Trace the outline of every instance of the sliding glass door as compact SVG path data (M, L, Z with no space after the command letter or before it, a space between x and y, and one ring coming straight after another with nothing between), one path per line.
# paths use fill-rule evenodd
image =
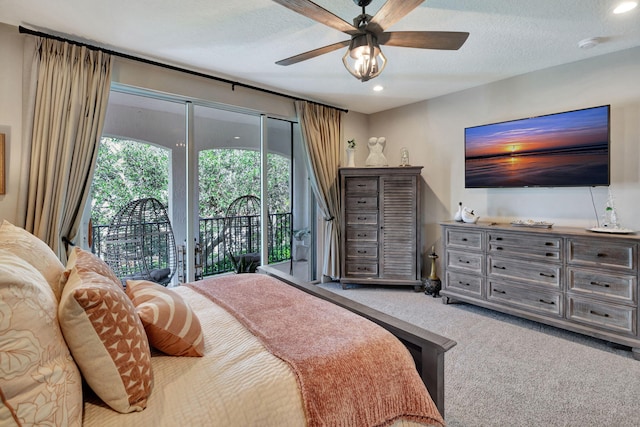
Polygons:
M142 143L166 153L165 167L154 157L138 158L140 170L165 183L163 204L167 207L178 247L179 261L173 284L194 279L234 271L252 271L261 260L305 280L312 280L309 272L313 253L312 246L311 207L306 170L298 149L300 138L298 125L286 120L270 118L251 111L236 110L206 102L118 87L112 90L104 132L104 137L124 142L125 146ZM155 197L155 193L145 194L146 178L129 177L131 190L124 199L117 202L103 200L104 196L95 196L87 210L87 220L96 216L97 207L112 203L112 215L127 198ZM94 188L113 185L114 175L102 173L108 165L98 163ZM125 161L112 156L108 162L116 164ZM95 230L96 223L90 235L99 237ZM99 222L106 222L104 214Z

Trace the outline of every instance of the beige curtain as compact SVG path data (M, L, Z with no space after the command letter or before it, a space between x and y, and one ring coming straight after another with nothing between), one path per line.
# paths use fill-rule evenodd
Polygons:
M47 39L37 39L34 63L37 80L33 108L29 173L27 189L25 228L44 241L54 250L62 261L66 261L66 241L73 242L78 232L83 209L88 197L107 106L111 77L111 58L109 54L64 42Z
M311 185L324 219L324 249L322 274L335 279L340 277L340 201L338 171L340 157L342 118L341 112L332 108L304 101L296 101L295 106L302 133L302 138L309 168Z

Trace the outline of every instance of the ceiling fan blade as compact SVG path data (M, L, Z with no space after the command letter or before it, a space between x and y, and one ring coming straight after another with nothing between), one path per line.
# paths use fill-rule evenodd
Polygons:
M377 33L381 32L390 27L395 23L408 14L422 3L425 1L423 0L388 0L375 15L369 23L368 26L368 30Z
M333 44L316 49L300 54L281 60L276 62L277 65L281 65L285 66L290 65L328 53L339 49L348 46L350 43L350 39L345 41Z
M350 35L359 33L358 29L351 24L309 0L272 0L275 2L285 7L306 17Z
M408 31L404 32L386 32L376 35L379 45L417 48L426 49L457 50L463 45L469 36L468 32L429 31L428 31Z

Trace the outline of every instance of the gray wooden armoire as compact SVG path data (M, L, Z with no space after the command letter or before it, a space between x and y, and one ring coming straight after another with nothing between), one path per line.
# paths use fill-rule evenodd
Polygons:
M422 284L421 278L420 197L421 167L398 167L340 168L339 172L341 195L341 270L342 274L341 281L343 288L348 284L409 285L420 291Z

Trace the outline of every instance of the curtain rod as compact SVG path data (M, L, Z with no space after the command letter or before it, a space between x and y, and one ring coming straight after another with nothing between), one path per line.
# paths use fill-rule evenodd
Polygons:
M192 70L143 58L112 50L95 46L85 43L53 35L19 26L19 33L27 34L69 43L97 51L101 51L105 53L123 58L176 71L225 83L230 84L233 90L237 86L274 95L291 99L297 101L304 101L330 108L347 113L349 110L309 100L255 86L236 81L231 80Z

